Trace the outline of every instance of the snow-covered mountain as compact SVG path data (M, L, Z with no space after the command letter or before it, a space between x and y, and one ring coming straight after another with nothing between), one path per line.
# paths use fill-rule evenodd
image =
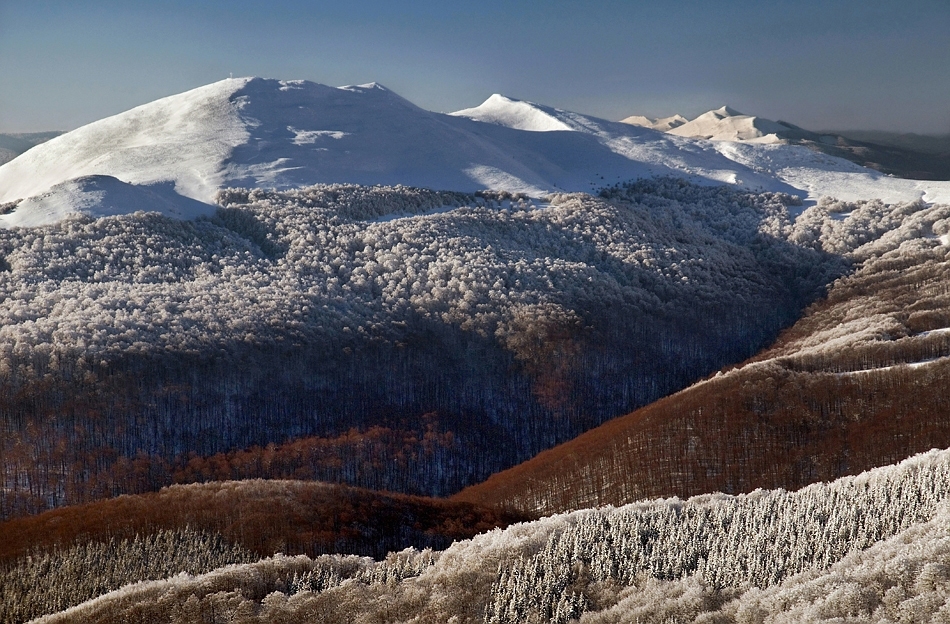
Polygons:
M153 102L83 127L52 140L0 168L0 203L40 195L73 178L102 174L136 186L162 185L186 197L209 203L219 188L236 186L289 188L318 183L400 184L432 188L471 191L488 188L539 195L554 191L587 191L622 180L655 175L680 175L702 182L739 182L752 186L783 187L707 147L616 123L608 134L595 127L585 127L583 116L565 132L543 135L494 124L478 123L463 117L427 112L377 84L335 88L309 82L287 82L248 78L227 80ZM534 106L512 102L508 109Z
M665 132L682 125L690 121L677 113L669 117L654 119L639 115L631 116L621 120L621 123L625 123L638 126L646 127Z
M620 122L650 128L678 136L715 141L738 141L758 143L784 143L788 135L803 132L800 128L783 122L779 122L741 113L727 106L709 111L691 120L678 115L654 120L644 116L636 115L625 118Z
M781 123L741 113L726 106L715 110L709 111L690 121L672 128L668 132L674 135L712 140L739 141L749 141L761 143L777 143L781 141L780 134L792 129Z
M922 183L891 179L848 162L782 146L753 146L739 151L715 142L701 141L494 95L479 106L449 115L425 111L376 83L335 88L310 82L245 78L229 79L149 103L69 132L34 148L0 167L0 205L34 197L18 207L5 207L4 225L42 225L76 212L113 215L115 208L100 207L101 178L95 187L63 183L87 176L110 176L132 187L123 189L127 211L153 208L157 200L165 214L197 215L193 200L208 203L224 187L294 188L317 183L397 184L460 191L492 189L541 195L559 191L590 191L629 179L671 175L706 184L730 183L748 188L788 192L811 196L832 195L843 199L882 198L896 200L950 196L950 183Z

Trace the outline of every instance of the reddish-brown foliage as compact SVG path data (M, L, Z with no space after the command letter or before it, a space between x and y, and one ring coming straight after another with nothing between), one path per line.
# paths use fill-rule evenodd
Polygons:
M132 537L160 530L186 527L220 532L228 539L264 556L277 552L313 555L338 552L379 556L411 545L444 547L453 540L469 538L479 532L529 519L524 515L494 511L474 504L451 502L445 500L377 492L351 487L312 482L251 480L175 486L154 493L121 496L113 499L52 510L41 514L0 523L0 562L24 555L32 549L47 549L82 541Z
M946 390L950 376L950 331L929 332L950 327L950 267L944 247L917 253L875 260L854 276L836 284L826 300L814 306L770 348L744 365L619 418L460 492L452 499L533 512L549 513L603 504L621 504L643 498L691 495L716 491L738 493L760 488L795 488L899 461L919 451L950 447L950 397ZM871 319L885 329L875 338L845 339L832 349L811 338L846 323ZM938 359L918 368L899 365Z
M133 457L122 456L118 451L102 449L75 457L69 440L50 440L38 434L33 437L52 447L47 457L35 452L36 445L14 444L7 439L8 451L0 454L0 475L12 481L15 475L31 484L51 484L58 494L52 506L77 504L110 498L123 494L138 494L157 490L166 485L242 479L292 479L358 483L370 489L392 490L402 477L424 478L432 468L432 458L448 451L454 443L454 434L441 428L435 413L420 416L421 431L402 430L380 426L361 429L352 428L340 435L327 437L311 436L265 446L256 446L203 457L194 453L170 459L141 453ZM38 494L28 501L28 492L20 491L18 504L7 501L9 515L27 515L45 510L51 501ZM66 468L59 471L50 471L49 464L57 464Z
M757 488L795 488L888 464L929 448L950 446L950 399L944 389L950 378L950 365L935 364L929 371L895 370L882 374L841 377L835 375L783 372L778 377L757 372L735 373L699 385L613 421L459 493L453 499L545 513L605 504L621 504L639 499L675 495L683 497L711 491L747 492Z

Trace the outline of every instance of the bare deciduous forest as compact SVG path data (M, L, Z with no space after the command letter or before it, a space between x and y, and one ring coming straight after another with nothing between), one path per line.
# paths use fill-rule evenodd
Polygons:
M320 478L370 488L429 495L447 495L610 419L656 399L726 364L753 355L848 266L836 253L791 240L790 197L660 180L610 189L601 196L563 195L539 202L504 194L463 195L401 188L334 186L284 192L222 191L218 216L187 223L147 213L93 220L77 218L53 226L0 232L0 254L9 269L0 273L0 383L2 514L8 517L186 481L240 477Z
M915 453L950 446L950 404L943 389L950 370L950 257L932 233L918 224L911 228L922 236L910 240L894 239L853 254L862 263L854 274L842 278L770 347L746 362L594 430L458 494L457 499L548 513L605 504L621 504L655 496L686 496L715 491L738 493L761 488L793 488L897 462Z
M486 622L765 621L766 617L891 619L902 612L928 619L947 612L950 577L945 571L947 454L934 452L851 478L790 490L897 462L934 446L950 447L942 380L950 369L950 206L824 200L808 208L782 194L744 192L664 179L536 200L504 193L456 194L395 187L322 186L287 192L233 189L220 193L217 215L187 223L144 213L93 220L79 217L41 228L0 231L0 500L3 567L5 622L51 613L109 591L114 592L42 621L429 621ZM160 550L187 575L136 564ZM89 571L81 583L62 576L80 568ZM642 501L719 491L695 498Z

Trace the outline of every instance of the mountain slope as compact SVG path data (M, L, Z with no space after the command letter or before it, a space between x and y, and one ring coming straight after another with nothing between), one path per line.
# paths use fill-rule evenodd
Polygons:
M94 218L127 214L132 211L154 212L177 219L193 219L199 216L210 216L215 210L214 206L180 195L166 185L159 184L147 185L128 184L111 176L99 175L90 175L68 180L55 185L45 192L18 202L15 209L0 215L0 227L34 227L58 223L68 216L81 215Z
M383 558L387 552L412 546L444 548L454 540L467 539L480 532L530 519L526 516L501 513L469 504L380 492L320 482L258 479L171 486L150 494L128 495L0 523L0 535L5 536L0 548L0 566L38 552L51 552L81 542L100 542L144 536L164 530L190 529L219 533L232 542L262 557L277 553L317 555L336 552Z
M382 559L389 552L409 548L446 548L453 540L468 539L476 534L528 519L444 500L388 494L323 483L279 480L257 480L176 486L151 494L121 497L87 505L61 509L0 525L0 624L19 622L69 607L132 582L164 578L185 570L196 575L230 563L249 563L279 552L317 557L326 553L345 553Z
M526 622L643 622L695 621L756 622L768 613L780 621L815 621L874 613L874 621L926 621L945 612L950 578L945 564L948 551L947 502L950 461L947 451L934 451L882 469L797 491L773 490L741 496L707 495L686 500L668 499L560 515L485 533L438 552L406 550L376 562L343 557L273 557L251 564L226 567L207 574L133 584L42 621L87 623L123 621L135 616L150 621L184 622L225 612L236 622L340 622L405 621L519 624Z
M255 78L227 80L153 102L62 135L0 168L0 203L37 195L69 179L90 175L110 175L130 184L167 184L184 196L207 202L224 186L294 187L317 183L399 184L466 191L493 188L536 194L558 190L590 190L595 185L649 175L675 174L714 181L732 180L737 174L752 186L769 186L769 182L711 150L691 147L648 132L643 142L647 155L638 161L635 153L615 151L584 132L558 133L542 137L491 124L475 124L469 119L424 111L377 84L337 88L301 81L283 82ZM624 126L626 139L641 138L645 133Z
M757 351L848 267L837 256L788 241L787 231L796 201L785 195L748 193L668 179L634 184L623 201L581 194L551 196L546 203L503 194L468 195L397 187L318 186L291 191L231 190L220 193L221 208L210 218L182 222L152 213L66 220L53 226L0 230L0 411L10 428L0 440L0 482L20 484L0 490L0 512L11 516L115 494L142 485L115 475L126 459L145 461L144 488L164 486L192 453L207 456L316 436L328 464L317 472L358 485L415 493L449 494ZM400 433L407 443L384 447L377 458L352 449L377 449L364 438L375 426Z
M80 177L108 176L150 192L127 199L127 211L155 208L154 193L163 196L161 212L187 217L202 213L188 199L210 203L219 189L230 187L289 189L319 183L394 184L463 191L496 189L538 196L559 191L593 191L625 180L672 175L703 184L729 183L749 189L789 192L815 199L827 194L849 200L879 198L907 201L924 196L930 201L950 194L950 183L917 184L888 178L833 158L816 159L782 144L767 152L750 145L741 153L724 149L721 143L694 140L495 95L478 107L447 115L425 111L377 84L334 88L310 82L246 78L226 80L152 102L51 139L0 167L0 201L7 225L41 225L75 212L90 214L115 214L115 207L96 208L97 193L62 184ZM41 197L19 207L12 202Z
M856 274L837 280L825 300L817 303L769 349L742 365L606 424L458 494L457 499L546 513L606 504L621 504L646 497L696 494L709 491L744 492L760 487L795 487L889 463L932 447L950 447L950 424L944 416L949 407L943 387L950 374L950 303L946 295L950 258L947 245L949 206L826 203L809 209L797 219L791 239L848 255L858 266Z

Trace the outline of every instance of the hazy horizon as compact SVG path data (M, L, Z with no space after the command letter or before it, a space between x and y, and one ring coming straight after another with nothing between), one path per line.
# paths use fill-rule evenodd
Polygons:
M360 0L346 5L290 0L263 5L249 1L188 3L176 0L156 5L130 5L116 0L93 0L80 6L60 0L29 3L0 2L0 133L69 130L138 105L235 75L308 80L336 86L378 81L424 109L447 112L475 106L494 92L613 120L635 115L662 117L676 113L691 117L726 104L745 113L787 121L812 130L844 129L950 134L950 6L942 0L925 0L901 7L885 1L824 3L807 0L783 7L741 0L710 4L696 1L629 3L612 0L582 5L564 0L538 5L526 2L440 3L418 0L392 5L375 0Z

